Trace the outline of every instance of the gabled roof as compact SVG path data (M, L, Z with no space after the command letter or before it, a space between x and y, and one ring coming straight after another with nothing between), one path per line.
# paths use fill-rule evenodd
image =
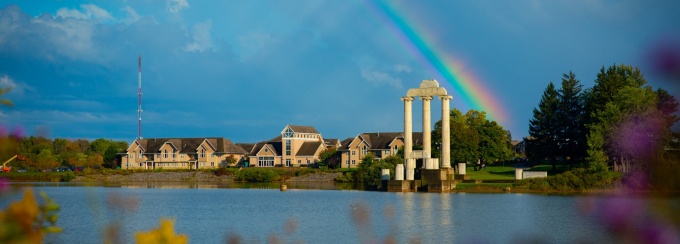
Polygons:
M249 153L251 153L254 148L257 145L254 143L235 143L236 146L240 147L245 151Z
M365 140L369 142L371 150L372 149L387 149L391 148L389 147L391 142L398 138L403 138L403 133L399 132L378 132L376 133L366 133L362 134L364 139L365 138L369 138Z
M346 149L348 148L350 143L355 139L353 138L348 138L344 139L341 143L341 145L340 149Z
M371 132L367 133L362 133L353 138L348 138L342 141L340 149L346 150L352 142L356 139L358 139L366 143L370 146L370 149L389 149L391 144L395 140L403 140L403 132ZM423 132L413 132L412 136L413 144L416 145L422 145Z
M292 129L290 130L293 130L293 132L300 133L311 133L320 134L314 127L310 126L289 125L288 125L286 126Z
M223 138L150 138L146 139L137 140L143 148L147 148L146 153L152 153L159 152L160 148L166 143L170 143L177 148L179 153L195 153L201 144L205 141L217 152L222 153L248 154L249 153L242 148L237 146L227 139Z
M322 144L322 142L317 142L304 142L301 146L296 155L297 156L314 156L317 151Z

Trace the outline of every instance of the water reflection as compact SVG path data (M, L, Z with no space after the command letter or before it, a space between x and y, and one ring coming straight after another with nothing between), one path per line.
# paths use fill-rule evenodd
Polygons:
M620 231L648 230L643 228L652 216L635 213L640 208L654 206L650 199L593 195L571 195L442 193L395 193L360 191L345 191L346 187L333 184L294 182L289 185L290 191L280 192L278 183L261 183L257 184L229 183L150 182L146 183L35 183L11 183L15 187L33 186L46 193L61 205L59 225L65 227L64 233L51 237L51 243L67 243L71 240L82 239L95 241L104 238L131 241L135 231L152 229L162 217L175 219L177 233L188 234L192 243L222 243L233 234L240 236L245 240L267 241L271 235L286 243L292 243L301 240L308 243L335 243L378 242L394 240L400 244L411 241L427 243L480 242L487 243L525 242L538 240L553 243L593 242L598 243L616 240L609 233L606 226L622 222L631 227ZM675 204L675 210L680 202L676 196L658 200ZM602 213L596 220L580 213L587 212ZM357 215L352 206L361 203L365 210ZM668 230L661 228L650 229L663 236ZM0 199L0 207L5 206L12 199ZM332 191L306 190L302 189L329 189ZM618 221L622 215L626 215L625 221Z

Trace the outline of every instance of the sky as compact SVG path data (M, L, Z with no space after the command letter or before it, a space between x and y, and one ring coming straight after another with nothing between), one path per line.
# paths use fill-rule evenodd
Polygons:
M403 132L404 103L400 100L410 88L417 88L422 80L434 79L452 95L451 107L465 112L470 109L485 111L489 119L495 120L518 140L528 135L528 124L546 86L552 81L559 87L563 73L574 72L585 88L592 87L599 69L618 63L639 67L653 88L663 88L676 95L680 89L669 77L657 72L650 56L680 47L680 2L669 0L583 0L453 1L449 0L405 1L322 0L246 1L139 0L135 1L0 1L0 86L13 89L2 97L10 99L15 106L0 108L0 128L53 138L134 140L137 136L138 56L142 56L142 137L224 137L235 142L256 142L276 137L288 124L313 126L326 138L349 138L365 132ZM421 100L413 101L413 129L422 128ZM441 101L432 99L432 124L441 119Z

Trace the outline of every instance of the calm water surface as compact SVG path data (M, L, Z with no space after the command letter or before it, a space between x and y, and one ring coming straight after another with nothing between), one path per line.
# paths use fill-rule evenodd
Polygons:
M48 243L71 243L75 240L84 243L101 243L103 230L110 225L119 224L121 239L132 244L135 231L152 229L158 226L161 218L174 218L176 232L187 234L191 243L224 243L228 235L237 235L245 242L266 243L273 235L285 243L301 241L307 243L356 243L383 240L389 236L401 243L419 239L425 243L523 243L527 241L558 243L590 242L599 243L615 242L613 238L599 219L586 213L611 200L633 206L644 205L647 200L642 198L627 198L597 195L548 195L512 193L490 194L457 193L451 194L425 193L395 193L349 190L347 186L309 183L288 186L296 189L280 192L277 184L224 184L138 183L129 184L97 185L41 183L27 184L12 184L17 188L29 187L45 192L61 206L58 225L64 228L64 233L48 236ZM20 194L16 193L9 197L0 198L0 207L5 208L10 201L18 198ZM645 214L632 212L625 213L641 220L639 224L644 225ZM668 200L678 203L678 197Z

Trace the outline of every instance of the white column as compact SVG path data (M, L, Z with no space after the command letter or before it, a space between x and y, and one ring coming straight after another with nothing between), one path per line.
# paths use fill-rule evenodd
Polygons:
M463 175L467 174L466 173L466 163L458 163L458 174Z
M422 96L421 99L423 101L422 116L422 127L423 139L422 137L423 143L423 149L430 155L432 154L431 145L431 119L430 106L430 102L433 98L430 96Z
M450 159L450 115L449 100L453 98L450 96L439 96L442 101L442 138L441 153L442 157L441 168L451 168Z
M409 160L412 149L412 105L413 97L405 96L400 100L404 101L404 163L408 164L407 160Z
M415 167L416 159L414 159L410 158L406 160L405 171L405 180L414 180L414 171Z
M395 180L404 180L404 165L402 164L397 164L395 170Z

